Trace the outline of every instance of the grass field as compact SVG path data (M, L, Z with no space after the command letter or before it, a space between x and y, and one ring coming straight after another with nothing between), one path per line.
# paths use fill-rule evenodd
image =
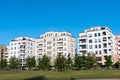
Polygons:
M81 71L76 71L60 72L50 71L46 72L42 71L0 71L0 80L32 80L34 78L39 78L37 79L42 78L39 80L44 80L46 77L46 80L70 80L70 78L78 78L82 79L97 78L120 78L120 70L79 70Z

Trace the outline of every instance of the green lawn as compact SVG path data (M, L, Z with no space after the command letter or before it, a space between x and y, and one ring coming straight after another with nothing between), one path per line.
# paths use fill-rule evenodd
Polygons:
M46 78L48 80L70 80L70 78L78 78L82 79L87 78L85 79L89 78L87 79L92 78L120 78L120 70L79 70L81 71L76 71L60 72L50 71L46 72L42 71L0 71L0 80L28 80L27 78L37 77L42 78Z

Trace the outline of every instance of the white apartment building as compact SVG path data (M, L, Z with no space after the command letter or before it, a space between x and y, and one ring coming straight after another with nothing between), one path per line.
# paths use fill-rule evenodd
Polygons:
M67 58L68 54L70 54L70 57L73 59L75 55L76 51L76 40L72 35L71 33L65 32L47 32L39 37L41 38L37 40L37 55L36 55L38 59L40 58L45 54L50 58L51 62L52 64L59 53L60 53Z
M35 56L36 52L36 39L27 37L20 37L16 38L16 39L11 41L9 45L9 52L8 61L11 57L15 57L19 59L21 63L21 66L25 66L26 62L26 58L28 58L28 56L31 57Z
M115 46L116 40L115 42L115 37L112 32L108 27L104 26L103 27L99 26L97 27L95 27L88 29L85 30L84 33L80 33L79 35L78 42L78 47L79 47L78 49L79 53L85 53L83 52L92 53L98 54L111 55L115 55L116 53L115 48L116 50Z

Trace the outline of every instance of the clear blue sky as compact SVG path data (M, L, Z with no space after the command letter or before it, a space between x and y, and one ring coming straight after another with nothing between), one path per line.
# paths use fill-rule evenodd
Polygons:
M7 45L9 44L10 40L12 40L17 37L22 36L27 36L37 38L39 38L39 35L42 34L47 31L66 31L70 32L76 37L78 37L78 34L84 30L85 28L89 28L93 26L109 26L110 30L111 28L114 34L119 34L120 32L120 0L0 0L0 44Z

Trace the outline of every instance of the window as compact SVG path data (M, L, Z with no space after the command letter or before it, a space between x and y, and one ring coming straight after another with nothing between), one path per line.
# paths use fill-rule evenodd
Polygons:
M64 38L64 41L66 41L66 38Z
M92 34L89 34L89 37L92 37Z
M16 49L16 47L13 48Z
M106 32L103 32L103 36L107 35L106 34Z
M95 39L95 43L97 43L97 39Z
M99 45L99 48L101 48L101 45Z
M99 32L98 35L99 36L101 36Z
M66 51L66 48L64 48L64 51Z
M47 51L47 55L51 55L53 53L51 51Z
M11 43L11 47L13 44L14 43Z
M64 43L64 46L66 46L66 43Z
M96 57L96 61L102 61L102 58L100 57Z
M98 39L98 42L101 42L101 39Z
M11 47L11 50L13 50L13 47Z
M46 40L43 41L46 42Z
M54 35L57 36L57 33Z
M101 54L101 51L99 51L99 54Z
M23 42L23 44L26 44L26 42Z
M51 41L47 41L47 44L51 44L52 42Z
M97 48L97 45L95 45L95 48Z
M95 32L94 37L97 37L97 34Z
M55 43L53 43L53 46L55 46Z
M52 46L47 46L47 49L52 49Z
M98 54L98 51L96 51L96 54Z
M106 50L105 48L104 53L107 54L107 49Z
M93 46L91 45L89 45L89 49L93 49Z
M53 48L53 51L55 51L55 48Z
M92 40L89 40L89 43L92 43Z
M53 38L53 41L55 41L55 38Z

